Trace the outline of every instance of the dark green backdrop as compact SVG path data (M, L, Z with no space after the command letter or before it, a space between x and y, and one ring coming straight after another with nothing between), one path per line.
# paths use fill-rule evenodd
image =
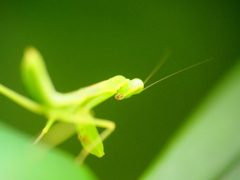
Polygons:
M105 102L95 109L96 116L102 118L113 120L117 125L117 130L104 142L106 154L101 160L91 155L86 162L95 173L102 179L136 179L166 144L175 131L184 123L184 119L190 114L224 74L235 62L239 56L240 41L239 8L239 1L168 1L164 0L116 1L105 0L101 1L77 0L61 1L33 1L27 0L23 1L0 1L0 83L26 95L22 85L19 69L23 51L26 46L32 45L39 49L45 59L49 71L57 90L65 92L77 89L109 78L119 74L129 78L145 78L159 61L166 48L170 47L172 51L171 56L164 66L150 81L153 82L169 74L213 56L213 61L185 72L154 86L141 94L122 101L117 101L113 98ZM4 122L33 136L40 132L46 122L44 118L33 114L15 104L4 97L0 95L0 117ZM60 147L76 156L81 147L75 136L60 146Z

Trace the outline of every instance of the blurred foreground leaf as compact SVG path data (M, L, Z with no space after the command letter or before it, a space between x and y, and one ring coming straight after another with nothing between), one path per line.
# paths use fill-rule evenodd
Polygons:
M150 179L159 180L210 180L214 179L239 180L240 178L240 127L240 62L225 76L223 80L198 109L189 119L187 123L175 137L163 153L161 153L157 159L147 171L141 179L150 180Z
M49 152L46 152L41 148L37 146L33 146L28 138L22 134L17 132L16 131L1 123L0 124L0 140L1 144L0 153L0 179L9 180L56 180L65 180L69 179L74 180L91 180L96 179L94 175L85 165L77 167L74 163L74 158L67 154L61 151L55 149Z

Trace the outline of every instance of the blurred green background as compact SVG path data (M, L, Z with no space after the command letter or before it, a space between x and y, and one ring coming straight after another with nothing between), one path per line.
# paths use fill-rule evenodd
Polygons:
M137 1L80 1L75 0L63 1L34 1L26 0L24 1L0 1L0 82L10 88L22 94L27 95L22 85L19 68L23 51L26 46L33 45L40 51L45 59L49 71L57 90L61 92L68 92L109 78L119 74L129 78L139 78L144 79L156 65L162 56L166 48L170 47L172 51L170 58L161 69L150 81L153 82L176 71L211 57L214 57L213 61L180 74L152 87L146 91L127 100L117 101L113 98L95 108L96 117L112 120L117 124L117 130L104 142L106 155L100 159L90 155L86 162L100 179L137 179L151 162L158 153L162 150L174 133L184 123L184 119L190 114L224 74L235 62L239 56L240 40L240 1L149 1L145 0ZM44 118L31 113L0 95L0 110L1 118L6 123L33 136L39 133L46 121ZM75 136L59 146L73 155L77 155L81 147Z

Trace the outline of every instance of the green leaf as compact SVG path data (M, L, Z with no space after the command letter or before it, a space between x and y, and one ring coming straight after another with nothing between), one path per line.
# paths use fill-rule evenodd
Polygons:
M162 180L209 180L222 178L223 179L240 180L240 174L238 170L240 169L239 157L240 151L240 63L238 63L225 77L217 87L190 118L185 125L175 137L165 150L164 152L160 154L156 160L148 170L144 174L141 179L149 180L153 179Z
M25 179L42 180L65 180L69 179L74 180L93 180L97 178L94 175L86 165L78 166L74 165L74 158L66 153L55 149L48 152L44 151L44 149L39 146L33 146L31 141L24 135L11 129L2 123L0 125L0 140L1 144L0 153L0 175L1 179L8 180L15 180L19 179L21 180Z

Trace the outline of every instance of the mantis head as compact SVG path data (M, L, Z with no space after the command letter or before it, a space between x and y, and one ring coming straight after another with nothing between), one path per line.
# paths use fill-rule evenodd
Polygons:
M118 90L116 96L115 94L115 99L120 100L131 97L132 95L141 93L142 92L144 88L144 84L142 80L137 78L130 80Z

